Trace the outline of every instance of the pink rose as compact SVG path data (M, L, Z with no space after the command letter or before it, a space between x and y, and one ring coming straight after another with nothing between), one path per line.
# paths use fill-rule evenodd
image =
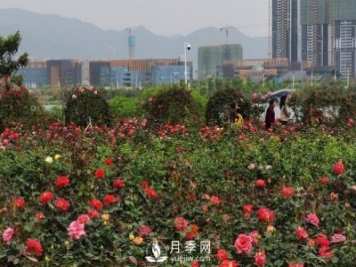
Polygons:
M319 226L319 220L316 214L312 213L310 215L309 213L305 219L306 221L307 222L317 227Z
M331 239L331 243L341 243L345 241L346 241L346 237L342 234L334 234Z
M234 246L239 254L243 252L244 253L248 255L251 253L252 245L252 240L251 236L243 234L239 234L235 242Z
M69 226L67 230L68 230L68 234L71 238L78 239L82 236L85 235L84 226L85 225L77 221L73 221Z
M8 227L3 233L2 237L4 242L9 245L11 242L14 232L14 230L12 228Z

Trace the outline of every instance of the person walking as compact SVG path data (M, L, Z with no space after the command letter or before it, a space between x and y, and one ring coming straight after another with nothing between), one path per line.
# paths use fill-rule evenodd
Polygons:
M288 112L287 103L287 94L281 96L280 103L280 119L279 119L282 125L286 125L290 119L290 115L291 115L289 111Z
M265 120L265 127L267 131L271 130L272 128L272 126L275 122L275 114L274 107L275 107L274 103L274 99L272 99L269 101L269 105L266 111Z

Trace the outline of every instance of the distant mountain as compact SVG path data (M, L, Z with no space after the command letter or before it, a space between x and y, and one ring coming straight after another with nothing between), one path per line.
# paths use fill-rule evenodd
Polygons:
M125 30L118 31L112 30L103 30L90 23L84 22L78 19L61 17L56 15L47 15L39 14L20 9L0 9L0 36L6 36L19 30L22 37L20 52L28 52L30 58L51 59L65 59L69 58L86 59L100 59L104 58L109 59L127 59L129 54L128 43L127 38L129 33ZM184 52L184 42L189 42L193 48L187 53L187 61L193 61L195 69L197 66L197 48L200 46L221 44L225 43L225 32L220 31L218 28L210 27L200 29L186 36L179 35L165 36L157 35L149 31L142 26L132 29L132 34L136 37L135 58L145 59L152 58L178 58L182 56ZM228 37L229 43L238 43L242 45L244 58L249 59L263 58L267 57L268 37L250 37L242 33L235 28L229 28Z

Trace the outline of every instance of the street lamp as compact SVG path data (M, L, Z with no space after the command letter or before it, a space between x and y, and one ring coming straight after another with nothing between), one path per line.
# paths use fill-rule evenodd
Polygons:
M186 42L184 42L184 67L185 83L185 87L188 88L188 83L187 66L187 57L186 52L191 49L191 47L190 43Z

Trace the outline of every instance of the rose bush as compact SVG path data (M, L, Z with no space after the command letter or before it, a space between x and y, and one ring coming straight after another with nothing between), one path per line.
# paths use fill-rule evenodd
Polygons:
M112 127L97 126L84 129L74 124L63 125L55 121L48 121L46 125L29 130L19 127L7 129L1 134L0 169L0 184L3 189L0 195L0 230L2 237L0 244L0 266L147 266L147 248L154 240L163 245L161 253L169 256L163 266L353 266L356 257L354 215L356 203L355 163L356 145L348 140L356 133L353 127L335 136L327 129L298 132L296 126L280 127L273 133L265 133L261 127L257 134L248 128L242 131L209 126L198 129L184 125L164 125L154 130L147 129L145 120L132 119L115 121ZM209 256L210 262L196 258L180 262L170 261L175 254L196 257ZM210 253L200 254L199 243L210 240ZM174 240L180 243L180 252L171 252ZM198 246L188 254L186 244Z

